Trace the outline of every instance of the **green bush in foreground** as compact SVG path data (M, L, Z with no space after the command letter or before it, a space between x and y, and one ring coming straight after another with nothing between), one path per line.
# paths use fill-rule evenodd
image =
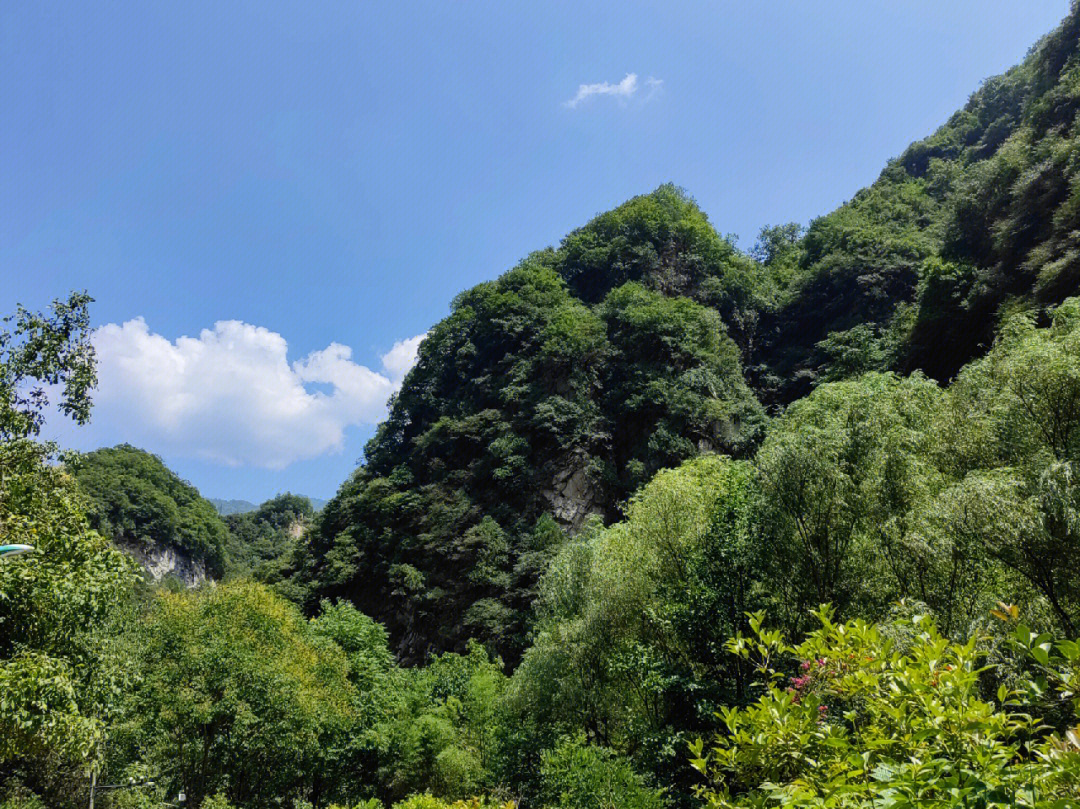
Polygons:
M662 790L649 788L626 760L607 748L586 744L583 737L563 740L555 749L542 754L541 777L545 797L544 806L561 809L663 809L665 803Z
M1033 663L1032 672L1013 689L1001 684L991 698L983 695L986 668L978 637L957 644L942 637L928 616L919 616L881 628L858 620L834 625L830 607L815 612L822 626L798 646L787 646L780 633L763 629L761 613L752 617L753 638L738 637L729 644L734 654L756 662L765 693L747 708L725 708L718 714L724 726L708 751L700 741L693 745L693 765L710 780L703 794L709 807L803 806L808 807L1072 807L1080 805L1080 728L1049 728L1031 708L1036 705L1048 714L1067 706L1070 725L1080 704L1080 646L1071 641L1053 642L1048 635L1035 635L1022 624L1016 626L1010 642ZM790 677L778 668L783 658L798 660L798 674ZM1009 608L998 617L1014 621L1018 611Z

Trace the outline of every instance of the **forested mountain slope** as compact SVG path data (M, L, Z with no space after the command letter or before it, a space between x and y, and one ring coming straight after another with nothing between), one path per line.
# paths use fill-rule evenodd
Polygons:
M276 582L280 580L282 568L287 566L296 543L311 523L315 512L310 498L285 492L246 512L229 514L223 518L229 532L227 547L227 573L234 577L249 576L261 581Z
M759 437L765 411L805 395L818 384L876 370L921 371L943 382L988 348L1004 315L1025 309L1040 314L1075 291L1080 280L1080 160L1075 119L1080 103L1080 15L1075 9L1059 28L1036 45L1022 64L985 84L940 130L891 161L877 182L803 231L795 224L765 229L749 255L721 237L685 192L668 185L638 197L569 234L558 248L534 253L503 277L465 292L420 348L420 358L366 452L366 461L327 507L298 563L294 584L312 606L322 596L346 596L388 626L404 660L421 660L430 650L460 648L467 637L479 637L512 660L523 646L523 623L543 561L564 531L574 534L593 513L608 523L620 515L620 504L655 473L705 451L744 455Z
M593 513L608 521L617 515L619 503L657 471L707 450L739 455L754 445L764 414L743 377L738 349L718 312L733 309L753 294L754 263L719 237L693 202L677 189L666 186L631 201L568 236L559 249L536 252L496 281L482 284L457 297L451 316L435 326L420 348L419 359L366 452L366 461L323 511L300 563L297 580L309 587L312 600L329 595L347 597L389 627L404 659L421 660L430 649L461 648L466 638L477 636L512 659L524 643L524 621L538 573L567 530L574 532Z
M765 807L1080 807L1080 311L1073 234L1078 10L1017 69L988 83L943 129L893 162L875 185L809 227L768 227L749 255L719 236L686 194L668 185L599 217L495 280L464 292L430 334L360 466L319 514L306 498L286 494L226 519L153 456L126 445L77 457L38 439L51 405L81 424L89 420L96 377L87 294L0 319L0 539L36 549L0 563L0 809L197 807L201 809L745 809ZM103 533L125 547L181 548L215 562L224 580L186 589L139 584L134 565Z
M219 577L225 570L228 529L216 510L193 486L179 478L155 455L127 444L101 449L82 455L76 468L76 480L87 501L86 513L90 526L136 556L157 577L166 571L177 572L191 583L206 576Z
M135 558L154 581L172 575L190 587L205 580L247 576L263 581L278 582L297 541L316 513L309 498L285 493L243 512L220 516L212 501L203 498L197 489L176 475L155 455L129 445L98 449L77 458L75 477L86 504L88 524Z
M775 251L793 279L778 308L763 314L765 349L754 361L763 380L762 391L770 401L785 403L806 394L819 381L873 368L920 369L941 381L952 377L963 364L986 350L1002 317L1012 310L1052 306L1076 291L1080 276L1080 157L1076 116L1080 103L1080 13L1074 8L1059 28L1035 45L1022 65L988 81L933 135L912 145L886 167L878 181L836 211L813 222L795 249Z

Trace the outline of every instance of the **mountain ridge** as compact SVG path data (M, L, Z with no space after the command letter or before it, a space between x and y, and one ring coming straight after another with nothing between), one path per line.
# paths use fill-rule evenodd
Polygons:
M743 254L721 236L687 193L669 184L630 200L566 235L558 247L534 252L504 275L459 294L448 317L433 327L389 412L365 451L366 459L328 504L296 559L293 584L310 609L323 597L346 597L386 624L404 661L421 662L431 651L463 650L467 638L476 636L512 663L523 646L537 575L549 550L593 520L613 521L627 497L658 471L704 452L744 455L753 449L767 410L774 413L820 384L872 371L923 372L942 382L987 349L1002 318L1021 309L1041 314L1075 290L1080 274L1080 154L1074 121L1080 106L1080 15L1075 6L1063 23L1034 46L1022 64L986 82L945 125L889 162L876 182L804 230L793 224L764 229L754 250Z
M205 498L211 503L222 517L237 514L249 513L258 509L262 503L256 503L242 499L211 498ZM311 503L312 508L316 511L320 510L329 501L322 499L300 495Z

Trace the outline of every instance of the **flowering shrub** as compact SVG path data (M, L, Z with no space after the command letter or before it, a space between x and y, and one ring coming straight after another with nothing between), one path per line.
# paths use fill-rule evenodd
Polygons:
M733 653L756 664L764 694L749 707L723 709L719 715L724 728L707 751L700 740L692 746L694 766L709 779L702 793L709 807L805 806L810 807L1043 807L1057 809L1080 806L1080 727L1053 729L1027 710L1033 699L1065 701L1073 723L1080 680L1080 646L1069 641L1056 642L1016 624L1011 642L1029 656L1038 672L1013 690L1001 685L993 699L984 698L986 671L976 637L959 644L942 637L928 616L917 616L885 628L858 621L834 625L831 610L825 606L814 614L822 625L801 644L789 647L779 633L763 629L761 613L751 617L752 637L737 637L728 644ZM799 660L794 677L783 672L780 660ZM1015 607L999 617L1015 623Z

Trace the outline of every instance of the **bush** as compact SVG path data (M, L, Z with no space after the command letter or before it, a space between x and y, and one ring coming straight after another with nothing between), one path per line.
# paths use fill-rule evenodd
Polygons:
M563 740L554 750L543 753L541 768L542 790L545 806L560 809L658 809L665 805L662 790L650 789L626 760L607 748L587 744L581 736Z
M692 764L709 778L710 786L702 791L710 807L784 806L995 806L1068 807L1080 797L1080 740L1075 729L1058 734L1030 713L1030 696L1047 693L1049 681L1058 684L1058 700L1075 697L1080 647L1068 641L1058 644L1019 625L1013 638L1041 667L1040 679L1013 691L1002 684L990 700L981 695L985 668L977 637L958 644L941 637L930 618L917 615L888 631L861 621L833 624L831 608L823 608L814 613L822 626L796 647L786 645L779 633L762 629L760 613L752 620L753 638L735 638L729 646L738 656L755 661L765 682L761 699L746 708L725 708L719 713L724 726L708 752L698 740ZM778 667L784 658L797 661L797 671L790 674ZM1000 617L1014 618L1015 610Z

